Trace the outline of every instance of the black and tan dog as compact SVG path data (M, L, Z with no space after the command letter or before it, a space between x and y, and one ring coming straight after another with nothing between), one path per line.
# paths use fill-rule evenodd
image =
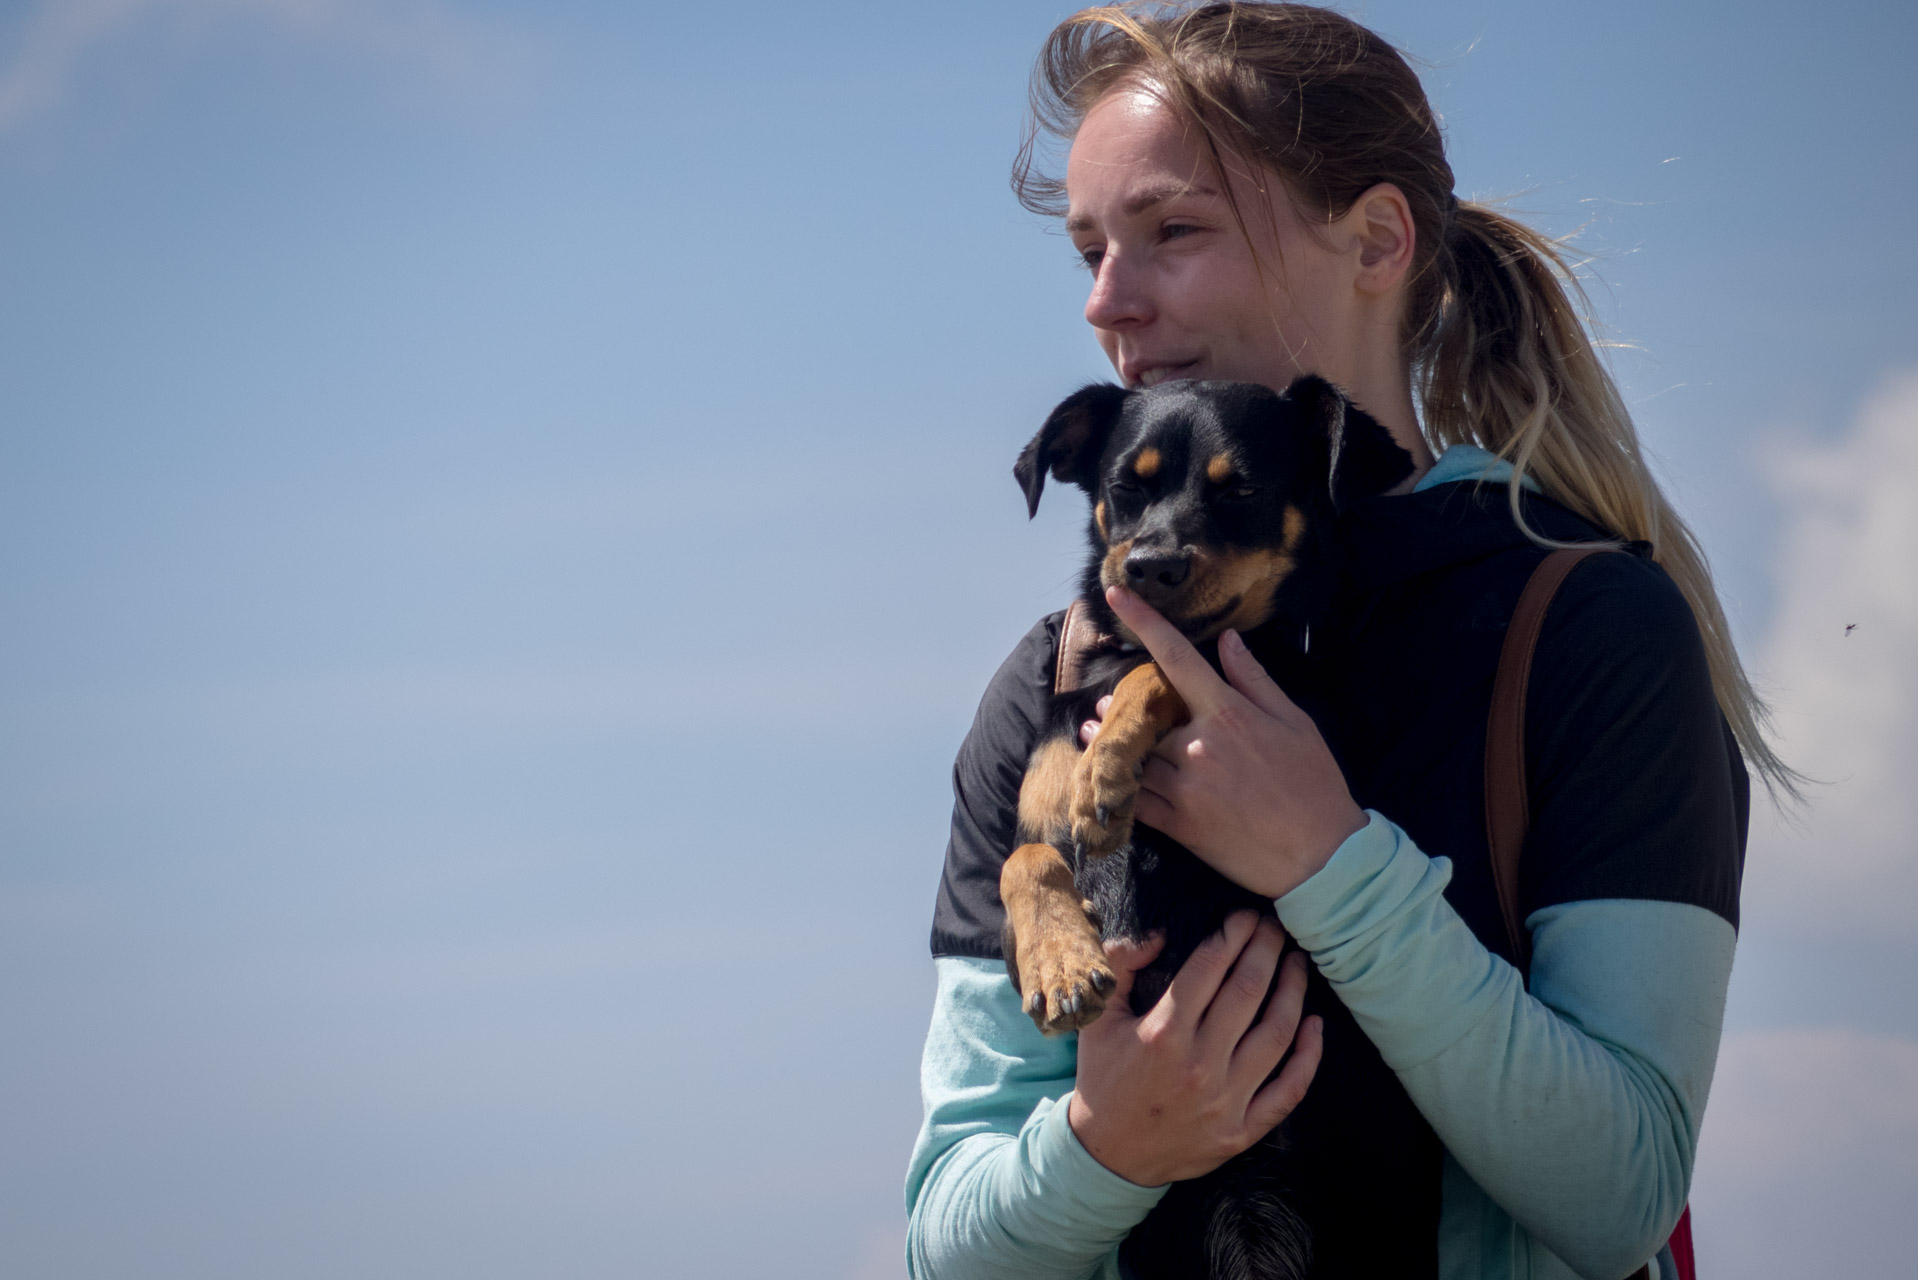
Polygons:
M1090 385L1061 402L1020 456L1014 471L1035 514L1047 475L1082 487L1091 499L1090 558L1061 648L1061 664L1077 674L1058 683L1046 734L1030 759L1017 802L1020 841L1001 872L1005 960L1030 1016L1047 1035L1072 1031L1097 1019L1114 984L1100 941L1165 933L1164 950L1134 981L1130 1004L1143 1015L1193 950L1237 908L1272 912L1272 903L1233 885L1174 841L1131 820L1143 763L1162 737L1187 717L1182 700L1105 604L1105 588L1123 584L1141 595L1216 662L1216 638L1229 628L1246 633L1255 653L1309 642L1309 624L1326 608L1338 570L1334 518L1351 501L1385 491L1411 473L1412 459L1377 422L1324 380L1308 376L1280 395L1252 383L1182 381L1131 391L1112 385ZM1257 1148L1213 1174L1180 1187L1128 1242L1128 1262L1135 1275L1302 1275L1307 1254L1303 1227L1260 1173ZM1081 752L1077 729L1107 692L1114 697L1092 746Z

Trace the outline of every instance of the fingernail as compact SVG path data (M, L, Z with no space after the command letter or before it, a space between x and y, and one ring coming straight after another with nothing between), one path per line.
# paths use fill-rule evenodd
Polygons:
M1223 634L1221 640L1222 644L1231 648L1236 651L1244 651L1245 645L1239 633L1234 629L1227 629Z

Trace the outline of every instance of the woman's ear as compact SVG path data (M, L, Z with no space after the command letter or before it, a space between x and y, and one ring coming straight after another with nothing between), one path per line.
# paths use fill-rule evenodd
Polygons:
M1124 388L1108 383L1094 383L1075 392L1055 407L1036 436L1026 445L1015 464L1014 473L1026 497L1030 517L1036 514L1048 469L1055 480L1077 484L1090 492L1096 483L1098 462L1129 393Z
M1356 501L1383 493L1411 475L1416 466L1412 457L1375 418L1353 404L1339 388L1314 374L1295 380L1283 397L1303 412L1314 441L1323 441L1321 458L1325 468L1329 496L1335 513L1341 513Z
M1396 184L1380 183L1366 190L1338 220L1341 229L1355 241L1358 257L1355 285L1362 293L1381 295L1401 284L1412 266L1416 245L1416 229L1408 201Z

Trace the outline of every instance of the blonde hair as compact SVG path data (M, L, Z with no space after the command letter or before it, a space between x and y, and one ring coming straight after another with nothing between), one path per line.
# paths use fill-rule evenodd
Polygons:
M1068 142L1089 109L1117 86L1145 83L1195 126L1242 228L1245 219L1224 179L1228 155L1278 174L1295 206L1328 222L1345 213L1363 192L1381 183L1395 184L1410 205L1417 235L1401 337L1413 374L1425 435L1434 446L1475 443L1513 462L1508 501L1519 527L1539 545L1557 545L1529 526L1519 499L1528 476L1554 501L1624 541L1645 541L1688 602L1702 636L1717 701L1745 756L1773 794L1797 798L1800 779L1767 741L1768 711L1740 663L1702 549L1652 477L1622 399L1585 326L1584 292L1558 243L1486 205L1456 199L1441 132L1418 77L1391 44L1344 15L1308 4L1240 3L1130 3L1089 8L1065 20L1049 35L1033 72L1030 128L1014 165L1013 187L1028 210L1062 213L1065 185L1035 160L1041 136Z

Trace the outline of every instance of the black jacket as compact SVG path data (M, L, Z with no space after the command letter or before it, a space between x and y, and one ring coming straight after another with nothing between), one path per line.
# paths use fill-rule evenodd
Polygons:
M1485 831L1483 761L1488 703L1504 632L1523 585L1544 555L1512 522L1503 486L1454 483L1361 504L1344 521L1347 562L1339 604L1302 654L1289 627L1247 637L1270 671L1320 726L1358 803L1390 817L1427 853L1454 862L1447 898L1489 950L1511 959L1491 875ZM1526 745L1533 823L1521 872L1521 911L1604 897L1654 899L1704 906L1735 926L1750 790L1736 744L1716 706L1702 644L1690 609L1665 572L1635 546L1633 554L1591 557L1575 570L1554 601L1539 642L1527 703ZM1304 1103L1287 1123L1287 1180L1313 1226L1318 1275L1434 1274L1440 1144L1363 1033L1315 973L1309 1006L1326 1017L1326 1055ZM1012 847L1017 786L1046 717L1060 616L1036 625L995 676L955 765L955 818L931 934L934 955L999 957L998 871ZM1531 526L1553 539L1588 542L1605 536L1552 502L1528 498Z

